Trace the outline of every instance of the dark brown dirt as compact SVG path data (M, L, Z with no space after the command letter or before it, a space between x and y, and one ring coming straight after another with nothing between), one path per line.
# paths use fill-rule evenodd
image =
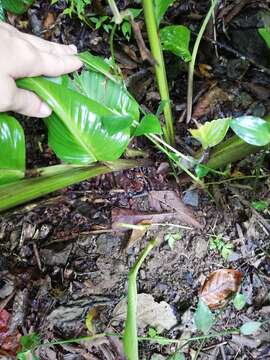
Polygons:
M136 145L145 148L154 164L148 167L104 176L92 181L87 181L0 216L0 306L12 313L12 324L26 334L32 331L39 333L43 341L74 338L86 334L85 318L90 309L97 308L99 314L95 322L97 333L108 329L114 307L127 293L127 278L128 270L149 239L159 235L160 243L151 253L141 268L138 278L138 292L151 294L156 301L165 301L172 306L179 324L162 335L179 339L185 331L191 331L193 327L191 319L198 299L198 290L209 273L220 268L239 269L243 275L241 291L246 296L247 304L243 310L237 312L231 303L221 312L214 329L218 331L240 326L248 320L269 321L270 306L270 226L269 209L259 213L251 207L252 200L264 200L269 203L269 169L268 152L254 156L232 166L231 174L253 175L259 172L266 175L264 180L253 179L217 183L224 178L209 177L207 181L218 182L209 187L210 194L194 188L180 180L180 186L168 173L160 174L157 170L166 159L155 151L147 141L141 140ZM266 2L248 1L243 8L231 1L222 1L218 15L218 22L224 22L229 31L230 39L219 28L220 60L215 59L212 45L206 40L198 62L211 64L213 78L209 79L198 73L195 84L195 94L206 94L215 82L227 95L226 101L215 100L205 115L200 118L201 122L222 116L249 114L265 115L270 111L269 76L261 70L270 65L264 58L270 54L259 42L257 51L246 49L247 66L230 65L232 61L240 61L240 57L228 49L224 50L225 45L240 52L246 50L239 48L239 37L246 37L242 19L248 16L253 19L248 28L252 32L258 24L258 11L269 11ZM116 207L148 211L147 196L149 191L174 189L186 200L191 197L193 211L197 220L203 224L203 230L180 230L174 227L157 227L147 232L143 239L127 250L122 250L130 233L111 231L111 209ZM76 18L72 19L62 15L64 1L50 8L48 0L35 5L23 18L29 22L27 30L50 40L78 45L79 50L88 50L103 56L109 56L108 35L103 29L92 31ZM258 336L225 336L203 343L199 359L270 359L269 323L265 322ZM140 103L155 112L159 101L151 66L140 61L137 45L132 39L130 45L119 32L116 47L123 73L135 94L140 84ZM107 341L90 344L57 346L39 351L39 359L121 359L120 344ZM46 144L46 130L39 120L23 120L28 140L28 168L53 164L58 162ZM180 119L185 107L187 76L185 66L179 68L179 60L166 55L175 119ZM165 19L170 23L187 24L197 33L200 18L207 12L209 1L177 1ZM175 348L142 342L140 359L167 359ZM209 243L212 236L220 236L225 243L234 245L231 259L225 261L217 251L210 249ZM194 143L188 136L185 122L176 121L178 148L186 152ZM55 25L50 29L44 29L43 22L49 11L55 15ZM164 237L180 232L182 236L171 249ZM195 354L200 344L195 342L185 350L187 360ZM139 6L131 1L119 1L120 8ZM137 62L125 53L125 45L136 53ZM113 331L122 331L122 324L114 324ZM22 19L13 19L15 25L20 28ZM259 85L261 90L259 94L257 88L249 84ZM44 151L40 152L39 141ZM141 333L148 333L146 328Z

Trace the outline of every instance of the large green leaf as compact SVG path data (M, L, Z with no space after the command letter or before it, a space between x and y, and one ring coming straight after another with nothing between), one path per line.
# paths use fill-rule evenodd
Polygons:
M40 169L37 170L38 176L21 180L14 183L0 186L0 213L11 208L38 198L65 187L94 177L114 171L118 171L144 165L141 163L130 160L118 160L113 162L105 164L94 164L87 166L65 165L58 165Z
M191 129L189 130L193 137L200 141L204 149L215 146L223 140L227 132L230 125L231 119L232 118L223 118L225 119L221 119L210 121L212 122L207 122L201 126L197 129Z
M180 25L171 25L163 28L160 32L160 37L162 45L164 50L169 51L182 58L186 62L191 61L191 54L189 50L190 36L190 31L187 27Z
M154 0L155 8L156 19L158 24L159 24L169 7L174 1L175 0Z
M117 83L121 83L121 79L114 75L113 73L113 69L109 62L109 60L106 60L101 57L92 55L92 54L88 52L85 52L78 54L79 58L82 60L85 65L87 69L100 73L104 75L108 78Z
M270 127L268 123L264 120L260 118L252 116L241 116L243 117L236 118L231 121L230 126L235 133L239 137L249 144L259 146L264 146L270 143Z
M0 116L0 185L12 182L20 179L24 177L25 165L25 143L24 132L21 126L16 119L3 113Z
M136 102L130 98L121 85L117 84L97 73L84 72L82 75L76 75L74 80L67 80L68 77L58 78L58 82L43 78L32 78L22 79L18 81L18 85L22 87L36 92L41 98L47 102L54 112L46 121L49 132L49 144L60 159L66 162L76 164L87 164L97 161L112 161L118 159L125 150L128 145L130 138L130 129L127 128L112 135L103 125L102 119L105 117L107 121L111 116L111 121L116 121L123 116L129 116L138 122L139 116L139 110Z
M3 7L8 11L17 15L21 15L22 14L33 4L34 0L1 0Z

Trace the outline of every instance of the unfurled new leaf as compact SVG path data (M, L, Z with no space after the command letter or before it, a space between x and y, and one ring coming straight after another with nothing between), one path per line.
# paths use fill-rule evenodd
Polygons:
M232 118L223 118L225 119L221 119L210 121L212 122L207 122L201 126L197 129L191 129L189 130L193 137L197 139L202 145L204 149L206 149L210 147L212 147L220 143L224 138L225 137L230 125L231 119Z
M270 141L270 127L267 121L257 117L251 116L241 116L243 117L236 118L231 121L230 126L235 133L239 137L247 143L252 145L259 146L263 146L267 145Z
M160 37L162 45L164 50L169 51L182 58L185 62L189 62L191 59L191 54L189 50L190 36L190 31L187 27L180 25L170 25L172 26L167 26L160 30Z
M16 119L3 113L0 116L0 185L6 184L20 179L24 177L25 167L25 142L24 133L23 129L19 123Z
M199 300L196 311L194 316L194 320L197 328L199 331L203 332L204 335L207 335L212 327L214 322L212 313L205 302L201 299L199 299Z

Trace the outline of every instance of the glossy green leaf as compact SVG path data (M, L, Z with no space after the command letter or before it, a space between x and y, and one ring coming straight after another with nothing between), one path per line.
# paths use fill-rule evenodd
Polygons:
M261 212L267 209L268 207L268 203L266 201L262 201L262 200L260 201L252 201L251 206L256 210L260 212Z
M235 133L239 137L247 143L253 145L260 146L264 146L270 142L270 127L268 123L264 120L260 118L252 116L241 116L243 117L236 118L231 121L230 126Z
M3 7L8 11L17 15L20 15L27 11L28 8L33 4L34 0L1 0L2 2Z
M162 131L161 126L159 120L155 115L150 114L143 117L140 123L136 129L134 133L134 136L139 136L147 134L162 134Z
M189 50L190 38L190 31L187 27L180 25L171 25L163 28L160 32L160 37L162 45L164 50L169 51L182 58L185 62L189 62L191 59L191 54Z
M30 334L26 335L25 335L20 338L20 344L22 348L22 351L32 350L41 343L39 335L35 333Z
M201 126L197 129L191 129L189 130L193 137L197 139L202 145L204 149L206 149L210 147L213 147L221 142L224 138L229 128L230 122L231 122L231 118L223 118L225 119L221 119L210 121L212 122L207 122Z
M198 178L202 178L206 176L209 172L211 170L207 167L203 165L199 164L195 166L195 171L196 175Z
M250 321L248 322L247 322L240 327L240 330L241 334L246 335L250 335L254 334L259 330L263 323L254 321Z
M206 303L201 299L199 299L199 300L196 311L195 312L194 318L195 324L198 330L202 332L206 336L213 325L214 322L213 315Z
M261 28L259 29L258 30L258 31L261 36L264 40L269 49L270 49L270 31L266 28Z
M119 78L113 73L113 69L108 60L107 61L101 57L92 55L92 54L88 52L85 52L78 54L79 57L84 64L85 64L86 68L92 71L102 74L111 80L117 83L121 83L122 82L120 78Z
M25 142L24 133L23 129L19 123L16 119L3 113L0 116L0 185L12 182L20 179L24 177L25 167Z
M103 126L102 119L106 118L112 121L118 121L123 116L127 118L128 116L137 121L139 117L139 111L137 103L125 92L122 86L111 81L100 74L96 73L83 72L82 75L78 75L67 83L64 77L62 83L56 83L44 78L31 78L19 80L18 85L22 87L36 92L41 98L47 102L54 112L49 118L45 121L48 127L49 135L49 144L59 158L67 163L78 164L87 164L97 161L110 161L118 159L127 147L130 140L130 129L127 128L113 135L109 134L108 130Z
M173 4L174 0L154 0L155 10L156 18L158 25L164 16L169 7L169 6Z
M233 300L234 307L239 311L243 309L246 304L246 299L244 295L240 293L237 293Z
M6 17L5 16L5 11L3 7L2 1L0 0L0 22L1 22L5 21Z

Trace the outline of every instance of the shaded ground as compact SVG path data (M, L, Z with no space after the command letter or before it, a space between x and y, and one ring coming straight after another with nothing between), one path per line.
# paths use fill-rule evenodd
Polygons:
M138 292L152 294L156 301L166 301L174 310L178 324L163 335L178 339L186 331L192 331L191 319L197 300L198 290L210 272L224 267L240 270L243 274L241 291L246 295L247 304L243 310L237 311L229 304L222 313L214 329L221 331L240 326L248 320L263 321L269 320L270 306L270 274L269 209L259 213L251 205L252 200L265 200L269 205L269 169L268 152L254 156L233 166L230 175L267 175L263 181L256 178L211 185L209 189L212 196L191 187L181 178L178 185L167 170L162 171L166 159L149 146L145 140L132 145L144 148L153 162L149 167L101 177L94 181L87 181L59 192L50 197L3 215L0 219L0 309L4 308L12 314L12 326L20 329L21 333L37 332L45 340L74 338L86 334L85 318L90 309L97 308L99 315L96 320L96 332L105 331L110 325L110 331L121 331L123 323L113 322L113 310L118 302L126 296L128 270L149 239L158 235L162 242L151 253L143 265L138 278ZM270 10L264 2L245 1L237 3L225 1L220 5L218 15L219 60L214 55L214 47L206 40L198 62L212 65L210 77L198 71L195 84L195 115L201 122L222 116L245 114L263 116L270 111L269 74L265 70L269 65L269 52L263 42L255 34L262 18L257 13ZM157 227L147 233L143 239L125 251L125 246L130 233L112 231L112 208L124 208L141 211L152 211L148 202L148 193L154 190L173 190L191 206L196 218L203 226L203 230L181 230L171 227ZM27 29L51 40L76 43L80 50L89 49L98 55L109 56L108 36L104 30L92 31L80 22L61 15L63 2L53 7L45 1L29 10ZM159 100L150 65L141 62L137 46L133 40L129 43L118 33L116 49L117 59L132 91L140 96L139 102L155 111ZM265 323L261 332L255 336L223 336L203 344L199 359L270 359L269 323ZM184 65L179 66L179 60L169 55L166 58L173 103L179 149L188 152L193 145L187 135L184 117L187 73ZM121 359L121 348L117 340L108 339L78 346L69 344L40 350L40 359ZM29 139L29 168L51 164L57 161L46 145L45 129L39 120L23 122ZM196 32L201 18L209 8L209 1L175 3L165 20L174 23L186 23ZM145 343L141 345L141 359L164 359L174 352L173 347ZM209 248L210 237L219 235L225 243L233 245L233 252L226 262L217 251ZM173 249L169 246L166 235L182 232L182 239L175 242ZM185 351L187 358L191 358L200 344L195 343ZM48 19L48 11L53 17L52 27L45 29L44 19ZM138 6L130 1L120 1L119 7ZM21 19L11 19L18 27L22 27ZM213 27L209 26L207 36L211 38ZM247 58L244 62L238 54L245 54ZM226 26L227 34L222 31L222 24ZM218 182L222 178L208 178ZM170 221L180 225L179 219ZM148 333L146 328L140 334Z

